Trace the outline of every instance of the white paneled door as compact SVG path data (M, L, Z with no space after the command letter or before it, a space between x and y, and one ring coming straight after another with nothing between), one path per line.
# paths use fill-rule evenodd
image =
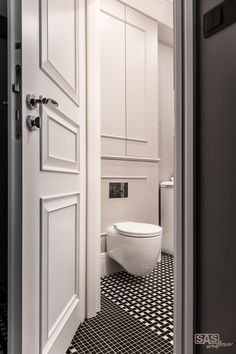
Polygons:
M64 354L78 326L85 316L85 259L86 161L85 68L85 0L22 0L22 56L23 158L23 256L22 321L23 329L22 354Z

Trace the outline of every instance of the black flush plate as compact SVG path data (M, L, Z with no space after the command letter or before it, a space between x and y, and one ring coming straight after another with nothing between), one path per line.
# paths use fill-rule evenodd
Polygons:
M127 198L128 196L128 183L126 182L122 182L124 183L109 183L109 198Z
M225 0L224 2L218 5L206 13L205 13L203 18L204 30L204 37L207 38L227 27L235 22L236 22L236 0Z

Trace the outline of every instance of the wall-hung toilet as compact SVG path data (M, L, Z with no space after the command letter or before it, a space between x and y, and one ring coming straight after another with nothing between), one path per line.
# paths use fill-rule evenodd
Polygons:
M107 229L107 245L108 255L122 266L130 274L138 276L144 276L152 272L159 258L161 250L162 230L160 226L145 223L127 222L120 222L122 223L117 223Z

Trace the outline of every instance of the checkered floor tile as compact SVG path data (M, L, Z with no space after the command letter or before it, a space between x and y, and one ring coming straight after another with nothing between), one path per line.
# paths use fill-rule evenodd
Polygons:
M107 276L102 279L101 286L102 310L96 317L85 321L80 325L66 354L81 354L79 353L96 354L114 353L121 354L131 353L150 354L173 354L173 297L174 293L173 284L173 257L162 253L162 260L151 274L145 277L135 277L125 272L120 272Z
M0 354L7 354L7 286L6 282L0 282Z

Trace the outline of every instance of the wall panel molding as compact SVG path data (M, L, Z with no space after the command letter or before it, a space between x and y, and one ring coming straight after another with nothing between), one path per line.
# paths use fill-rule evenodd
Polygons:
M101 176L101 179L134 179L132 180L139 179L143 179L147 180L148 178L148 176Z
M128 141L135 141L144 143L148 143L148 140L144 139L135 138L129 137L127 137L116 135L102 134L101 136L102 138L113 139Z
M159 158L151 158L141 157L123 156L107 155L103 155L102 154L101 159L106 160L113 160L128 161L145 162L159 163L162 160Z
M158 158L158 127L157 123L158 113L157 99L158 75L157 67L158 61L158 23L137 11L114 0L102 0L100 5L101 21L101 61L102 105L101 109L102 121L101 127L102 131L102 155L110 155L144 158Z

